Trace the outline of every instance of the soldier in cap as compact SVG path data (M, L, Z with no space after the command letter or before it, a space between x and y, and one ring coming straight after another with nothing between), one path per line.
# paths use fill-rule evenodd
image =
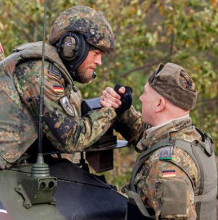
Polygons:
M207 134L202 132L193 125L189 114L190 110L194 108L197 97L197 92L195 84L191 78L181 66L171 63L159 65L149 79L144 88L144 93L139 97L142 104L142 114L136 111L132 106L121 114L118 114L119 121L116 125L117 130L131 143L135 145L136 150L141 153L137 160L132 172L130 183L123 188L129 197L129 201L138 207L143 215L148 217L153 215L154 219L216 219L216 206L217 176L215 157L212 138ZM119 86L114 89L108 87L102 92L101 101L102 106L110 106L121 110L131 96L131 92L126 92L124 87ZM127 215L127 220L131 212L128 210ZM124 100L120 106L118 100Z
M98 140L108 129L115 119L116 114L113 108L103 108L92 113L82 117L81 112L81 106L82 98L80 92L73 82L85 83L89 82L96 76L95 71L96 67L102 64L102 54L112 52L114 48L114 36L110 25L104 16L99 12L91 8L84 6L76 6L62 12L57 18L51 28L49 39L49 44L45 44L44 86L44 113L43 132L52 145L61 151L67 153L72 153L88 147ZM0 63L0 93L0 169L8 168L18 160L36 140L38 136L37 129L39 110L40 80L42 61L42 42L35 42L22 45L15 48L13 54L9 56Z

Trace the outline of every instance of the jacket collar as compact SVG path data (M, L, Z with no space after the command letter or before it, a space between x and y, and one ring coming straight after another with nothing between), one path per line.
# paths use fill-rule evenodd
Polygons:
M188 116L184 117L183 117L168 121L168 122L151 128L146 130L147 136L139 141L136 147L138 151L143 151L147 149L154 144L159 141L166 138L171 137L172 137L172 133L176 132L183 129L191 126L192 125L192 121L190 117Z

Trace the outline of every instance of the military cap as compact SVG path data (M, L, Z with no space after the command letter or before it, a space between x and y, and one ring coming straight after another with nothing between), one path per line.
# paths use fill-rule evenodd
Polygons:
M182 67L176 64L170 63L166 63L168 64L159 64L159 65L149 78L148 82L151 87L157 92L164 97L169 101L175 105L181 108L186 110L190 110L194 108L197 98L197 92L195 84L192 79Z

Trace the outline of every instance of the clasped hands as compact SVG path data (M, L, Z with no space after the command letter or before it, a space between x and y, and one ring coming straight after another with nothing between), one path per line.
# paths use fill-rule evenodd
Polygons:
M132 88L128 86L125 86L125 87L118 84L116 84L114 88L108 87L104 90L103 89L102 94L100 98L100 104L104 107L110 107L114 108L117 114L121 114L128 109L129 109L132 103Z

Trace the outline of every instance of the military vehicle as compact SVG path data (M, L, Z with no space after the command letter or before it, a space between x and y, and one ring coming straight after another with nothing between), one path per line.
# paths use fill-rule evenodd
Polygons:
M114 187L107 184L102 176L99 177L89 173L85 163L76 165L64 159L50 159L46 161L49 165L49 168L43 163L43 159L39 158L37 164L32 165L29 163L17 165L7 170L0 170L0 219L3 220L43 219L47 220L54 219L60 220L71 219L76 219L80 220L85 219L124 219L126 206L126 199L116 191ZM50 175L48 173L50 167Z
M125 197L118 193L114 187L106 183L104 176L98 176L90 173L87 162L98 172L102 172L108 170L113 169L113 151L114 149L126 146L126 141L117 141L111 128L96 144L89 148L84 152L79 152L81 157L78 164L74 164L68 160L60 157L61 153L53 148L49 144L47 140L43 141L46 152L38 155L34 152L35 147L34 144L28 152L28 157L25 156L10 169L0 171L0 220L18 220L29 219L56 220L74 219L78 220L89 219L114 219L124 219L127 201ZM31 163L37 159L37 163Z

